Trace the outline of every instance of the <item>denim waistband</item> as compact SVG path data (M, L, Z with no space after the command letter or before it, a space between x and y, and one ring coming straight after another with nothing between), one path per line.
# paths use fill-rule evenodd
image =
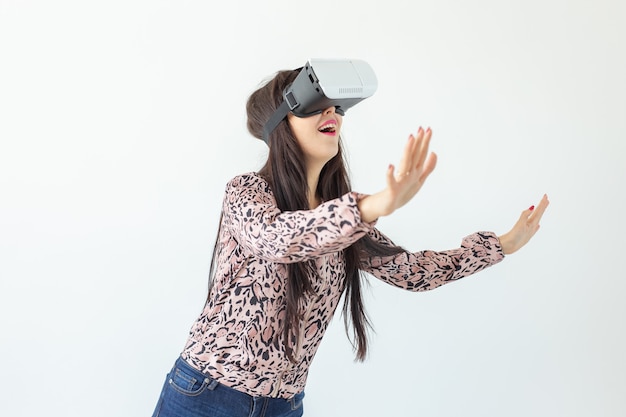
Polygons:
M178 357L169 375L170 385L175 380L179 383L178 390L192 397L200 395L202 391L212 391L219 395L219 398L231 404L244 404L251 405L253 409L258 409L262 405L262 410L279 410L283 409L292 410L297 410L302 407L302 402L304 395L304 391L289 399L267 397L256 397L223 384L209 375L200 371L185 361L182 357ZM188 385L187 390L180 386L181 382Z

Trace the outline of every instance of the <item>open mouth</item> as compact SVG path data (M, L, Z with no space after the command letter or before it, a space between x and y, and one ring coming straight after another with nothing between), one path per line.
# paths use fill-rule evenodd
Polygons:
M331 120L322 125L318 130L320 132L326 134L335 134L337 129L337 126L335 121Z

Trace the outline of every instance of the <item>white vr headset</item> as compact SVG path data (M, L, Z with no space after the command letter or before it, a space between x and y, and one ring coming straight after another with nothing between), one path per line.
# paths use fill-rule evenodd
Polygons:
M283 91L283 101L279 107L264 126L263 139L269 146L269 136L278 125L290 112L299 117L306 117L320 113L329 107L334 106L337 113L343 116L348 109L364 99L373 95L377 88L377 78L372 68L364 60L344 59L310 59L300 71L295 80Z

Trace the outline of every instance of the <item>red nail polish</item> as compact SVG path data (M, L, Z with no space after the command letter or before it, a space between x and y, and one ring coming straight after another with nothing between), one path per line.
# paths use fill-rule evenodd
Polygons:
M535 206L533 205L529 207L529 210L532 210L530 211L534 210Z

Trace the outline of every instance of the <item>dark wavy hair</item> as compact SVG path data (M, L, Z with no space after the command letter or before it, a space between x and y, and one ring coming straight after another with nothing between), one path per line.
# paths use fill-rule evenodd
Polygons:
M257 173L269 183L280 211L309 210L309 205L305 160L303 152L290 128L286 117L269 136L269 153L266 163ZM361 361L365 359L367 352L367 328L372 328L366 314L362 297L362 288L361 259L366 256L390 256L401 252L405 249L380 244L366 235L343 251L346 277L343 311L344 325L350 341L356 352L356 359ZM283 333L285 352L290 361L295 362L294 348L298 343L298 329L303 318L298 311L298 302L307 293L312 292L311 278L317 274L314 261L287 264L286 301L286 312ZM278 71L275 76L251 94L246 104L247 114L247 128L254 137L262 139L263 127L282 102L284 89L295 79L300 70ZM340 141L338 153L322 168L315 196L321 201L329 201L352 191ZM211 264L211 275L213 275L216 255L215 250ZM349 321L352 321L352 332L349 331Z

